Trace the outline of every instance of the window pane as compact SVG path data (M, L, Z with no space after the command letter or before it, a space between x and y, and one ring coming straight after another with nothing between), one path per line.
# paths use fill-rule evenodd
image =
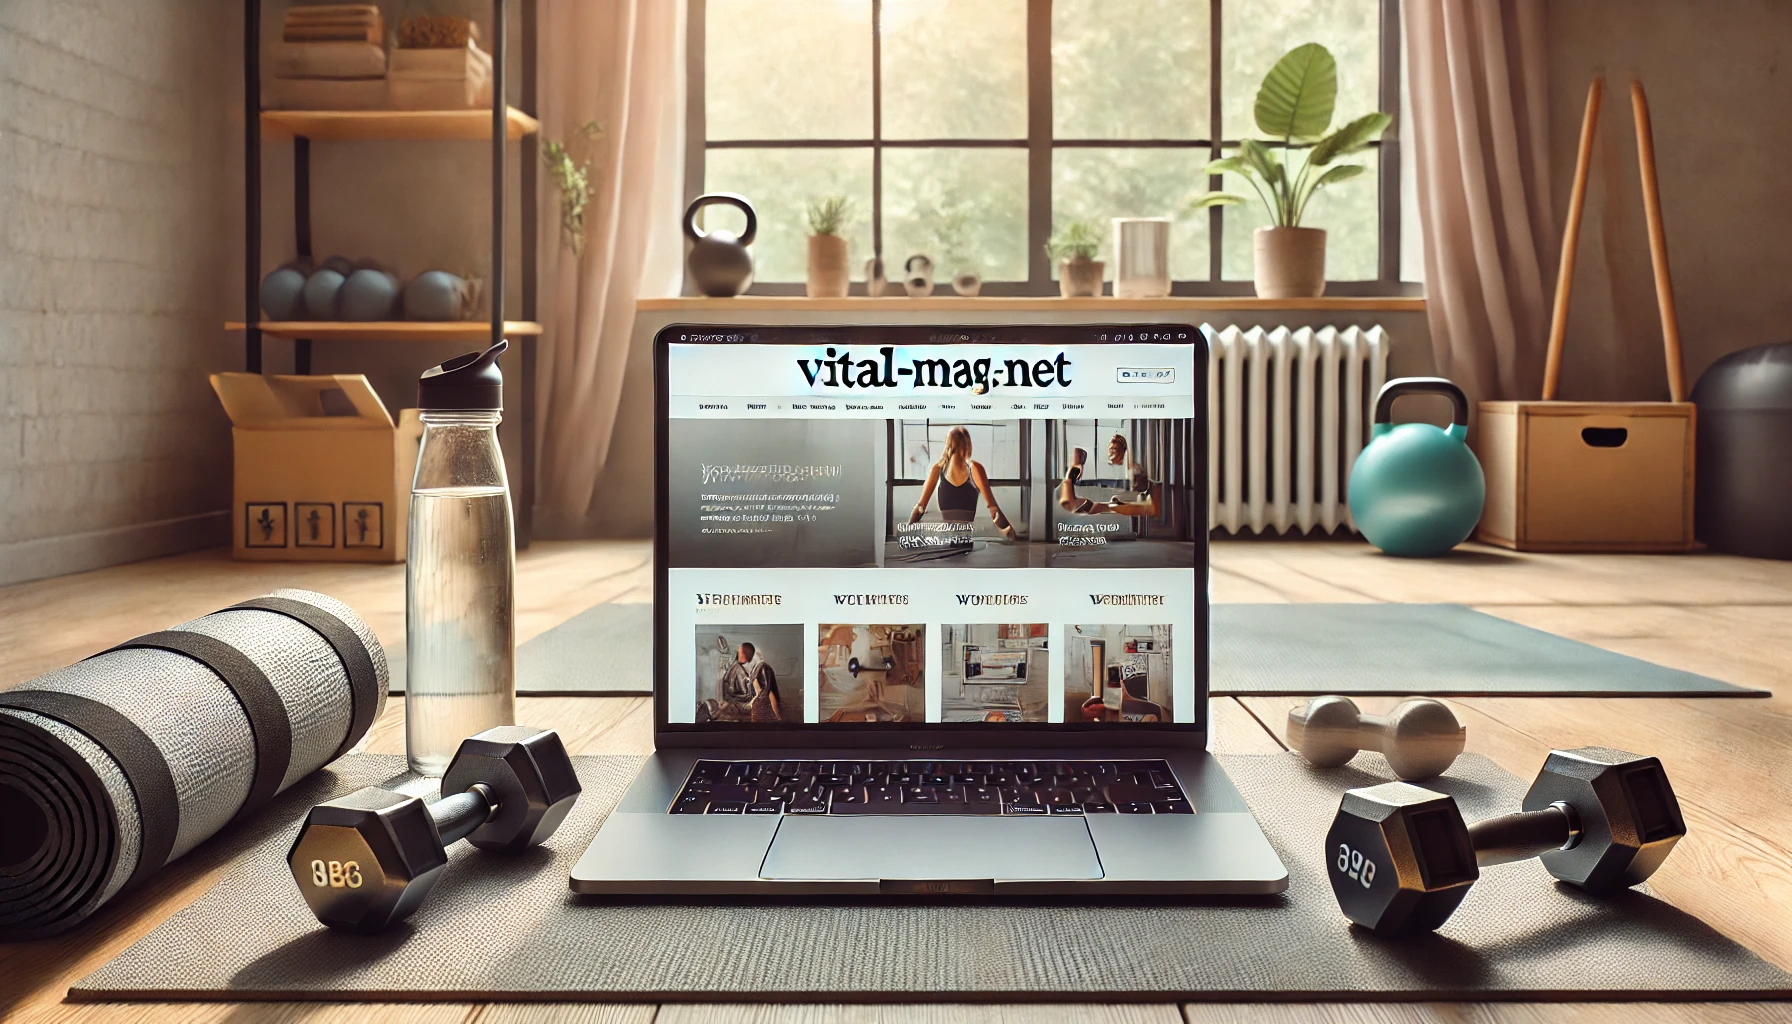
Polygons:
M1338 64L1338 91L1333 123L1334 127L1379 108L1379 0L1251 0L1247 3L1226 3L1222 8L1222 129L1225 138L1260 137L1253 114L1254 102L1263 78L1281 56L1297 46L1314 41L1328 48Z
M882 6L882 131L885 138L913 139L958 138L1023 138L1027 135L1026 0L885 0Z
M1209 5L1193 0L1054 0L1052 7L1053 124L1056 138L1198 139L1208 137L1210 116Z
M885 264L892 281L900 279L903 265L911 254L926 254L935 261L935 284L948 282L952 273L974 271L987 281L1025 281L1027 274L1027 152L1021 148L886 148L883 158Z
M852 203L850 221L843 233L849 240L849 262L854 280L862 278L862 265L871 253L870 206L872 190L870 149L711 149L706 153L705 191L733 191L748 197L757 214L758 228L753 247L756 282L802 282L807 278L807 206L810 201L833 193L847 195ZM707 207L702 213L705 227L718 226L737 231L745 225L742 216L728 207Z
M867 0L708 0L705 23L705 130L709 139L869 138L871 134L871 3Z
M1134 148L1057 148L1053 154L1053 232L1078 219L1092 224L1104 240L1102 258L1107 261L1106 279L1113 280L1112 217L1172 217L1170 264L1173 280L1207 280L1209 271L1207 211L1190 211L1189 204L1207 189L1207 177L1200 171L1209 158L1207 148L1148 149ZM1050 271L1054 280L1058 274L1055 264Z
M1378 151L1371 149L1342 158L1339 162L1361 163L1368 169L1364 174L1321 190L1309 201L1301 226L1326 229L1326 278L1331 281L1376 280L1378 275ZM1225 207L1222 246L1223 277L1227 280L1251 280L1253 276L1253 230L1271 220L1250 184L1236 175L1224 175L1223 189L1248 196L1249 204Z

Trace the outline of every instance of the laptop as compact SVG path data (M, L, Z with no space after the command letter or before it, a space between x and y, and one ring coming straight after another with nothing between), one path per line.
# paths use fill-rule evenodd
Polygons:
M1208 345L1194 325L667 327L654 340L656 427L654 694L655 748L572 872L571 889L588 894L1034 895L1267 894L1284 890L1288 874L1219 764L1209 753Z

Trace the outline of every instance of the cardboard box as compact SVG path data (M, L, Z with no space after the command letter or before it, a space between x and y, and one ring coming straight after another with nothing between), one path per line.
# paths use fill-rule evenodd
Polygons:
M238 560L400 562L405 558L409 498L422 428L414 409L402 410L397 426L363 375L274 376L225 372L209 378L234 426L233 553Z
M1684 552L1693 546L1695 405L1687 402L1597 402L1526 401L1481 403L1473 447L1486 477L1486 505L1475 537L1483 542L1526 551L1635 552Z

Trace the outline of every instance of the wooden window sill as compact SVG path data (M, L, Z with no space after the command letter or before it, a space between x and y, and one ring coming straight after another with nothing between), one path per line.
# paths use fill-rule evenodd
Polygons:
M683 297L637 299L638 312L703 312L733 309L746 311L896 312L910 310L981 312L1022 311L1128 312L1273 311L1336 311L1340 312L1425 311L1425 299L1421 296L1346 296L1288 299L1268 299L1251 296L1177 296L1143 299L1121 299L1110 297L1067 298L1031 296L981 296L879 297L809 298L801 296L750 295L733 298Z

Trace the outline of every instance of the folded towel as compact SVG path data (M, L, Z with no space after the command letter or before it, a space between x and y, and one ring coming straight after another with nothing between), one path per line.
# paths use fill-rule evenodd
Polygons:
M376 110L389 108L387 81L383 78L345 79L299 78L277 78L270 79L268 88L263 91L264 107L268 109L313 110Z
M289 79L362 79L384 77L387 69L387 53L382 46L366 42L318 42L296 43L283 42L270 45L270 61L274 77Z

